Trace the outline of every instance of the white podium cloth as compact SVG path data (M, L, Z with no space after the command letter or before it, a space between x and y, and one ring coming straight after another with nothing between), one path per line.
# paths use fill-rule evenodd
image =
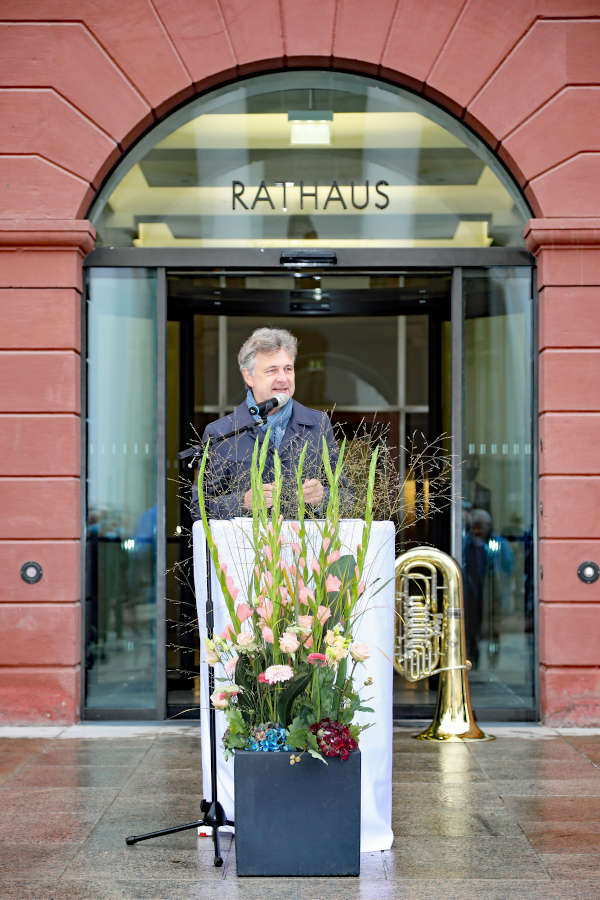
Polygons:
M359 601L357 621L353 631L354 640L369 644L371 657L355 670L355 683L366 706L373 707L374 713L358 713L355 720L370 727L360 735L362 771L361 786L361 853L389 849L394 841L391 826L392 801L391 796L393 707L393 651L395 591L394 578L394 525L390 522L374 522L364 566L365 591ZM201 665L200 690L203 784L204 798L211 797L210 764L208 668L204 643L206 636L206 544L201 521L193 525L194 572L201 645ZM212 535L219 548L219 556L240 590L237 602L245 600L255 553L250 546L251 518L239 518L231 520L211 520ZM233 759L225 760L221 739L226 727L226 717L217 710L216 721L218 777L218 798L228 818L234 818ZM213 565L211 560L211 578L215 634L219 634L230 620ZM363 520L343 520L340 527L342 552L354 555L364 527ZM292 553L289 544L298 538L285 522L281 532L284 557L288 554L291 563ZM318 536L317 525L307 522L308 538L316 543ZM360 687L369 676L374 680L371 686ZM223 677L223 670L217 665L214 676Z

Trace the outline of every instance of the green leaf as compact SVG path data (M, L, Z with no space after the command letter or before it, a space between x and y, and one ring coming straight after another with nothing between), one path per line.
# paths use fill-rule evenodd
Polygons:
M288 682L278 698L278 715L280 723L285 727L289 720L289 715L293 702L296 698L308 685L311 679L312 673L307 672L297 674Z

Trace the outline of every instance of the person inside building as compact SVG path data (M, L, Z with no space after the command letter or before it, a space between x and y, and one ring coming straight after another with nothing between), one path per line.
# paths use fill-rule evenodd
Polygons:
M338 449L331 424L326 413L305 407L294 398L297 338L285 329L263 327L255 330L243 344L238 354L238 363L246 391L245 398L232 413L209 424L203 433L203 444L210 438L209 458L204 480L204 496L209 517L223 519L250 514L253 499L250 483L250 468L256 438L262 443L269 429L269 442L262 480L262 490L268 509L273 501L275 450L279 453L282 471L282 514L293 519L297 514L297 495L296 468L304 443L308 446L303 467L303 494L307 509L316 515L323 514L328 498L328 488L322 460L322 439L326 441L333 469L337 463ZM250 409L276 396L280 404L268 412L266 425L262 423L260 415ZM197 519L199 512L196 486L193 493L192 514ZM233 431L233 436L218 440Z

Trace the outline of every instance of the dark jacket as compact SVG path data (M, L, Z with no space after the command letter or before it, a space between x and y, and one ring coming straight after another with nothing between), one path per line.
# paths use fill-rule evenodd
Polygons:
M250 471L252 455L257 436L261 445L265 434L254 421L244 401L230 414L208 425L203 436L203 443L212 438L204 480L204 495L209 518L226 519L251 514L242 507L243 494L250 489ZM338 449L329 419L325 413L307 408L294 399L292 413L278 451L281 462L283 484L282 489L282 512L285 518L295 518L297 514L296 466L304 443L308 444L303 470L303 480L316 477L323 483L325 491L321 509L325 509L328 498L327 479L324 472L321 459L322 437L326 439L333 469L338 459ZM274 481L274 448L270 442L268 449L262 481L267 483ZM246 426L253 425L250 431L215 443L215 438ZM196 484L193 493L192 514L196 519L199 515Z

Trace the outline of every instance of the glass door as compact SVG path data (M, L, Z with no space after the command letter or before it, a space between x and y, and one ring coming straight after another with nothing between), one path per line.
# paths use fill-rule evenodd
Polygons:
M450 278L449 274L376 275L264 275L194 276L186 273L169 277L168 333L167 514L168 531L167 688L169 715L194 715L198 698L198 650L195 634L195 603L189 584L189 534L191 523L185 505L192 472L179 467L176 454L192 438L201 436L208 423L238 406L245 394L236 359L239 347L255 328L266 324L291 330L299 338L295 398L309 407L327 410L340 436L351 437L371 431L385 438L396 473L404 472L408 463L406 447L437 439L449 425L449 388L450 357L449 344ZM409 480L398 501L408 527L398 534L398 551L410 544L431 542L447 550L449 543L449 510L439 518L410 516L416 485ZM398 715L415 705L415 693L397 678L396 703ZM428 685L421 685L420 701L431 702Z

